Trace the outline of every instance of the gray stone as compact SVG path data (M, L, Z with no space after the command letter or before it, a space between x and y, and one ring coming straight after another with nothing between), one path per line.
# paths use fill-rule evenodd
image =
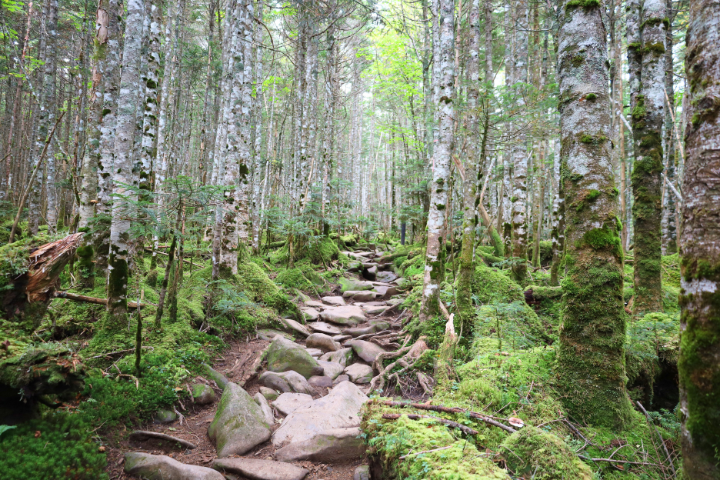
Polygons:
M347 328L343 332L352 337L357 337L363 335L371 334L377 332L374 326L371 325L366 327L361 327Z
M316 375L321 375L322 371L317 362L303 347L280 336L275 338L266 351L266 358L268 365L268 370L272 372L279 372L294 371L299 373L306 378Z
M375 280L377 276L378 270L377 265L374 265L370 267L365 269L363 273L363 276L369 280Z
M352 338L352 336L351 335L341 334L340 335L336 335L332 337L334 341L339 343L343 342Z
M340 296L324 296L323 298L322 296L322 301L328 304L336 306L342 306L346 305L346 303L344 299Z
M287 462L291 461L308 460L317 462L332 463L363 458L366 448L361 436L361 431L359 427L351 427L349 428L329 429L315 434L304 440L292 442L275 452L275 457L279 460Z
M372 290L373 286L371 282L362 281L358 279L354 278L350 278L340 277L338 281L341 286L341 291L344 293L348 291L353 291Z
M301 307L300 310L303 314L305 320L314 321L318 320L319 314L319 312L313 308L309 307Z
M279 411L282 414L286 416L298 408L309 403L313 402L313 397L307 394L295 393L282 393L271 405Z
M305 301L305 306L315 308L324 308L325 306L322 302L315 300Z
M306 348L306 351L314 358L318 358L325 353L323 350L316 348Z
M304 393L312 395L315 392L304 377L296 372L292 371L279 373L273 372L265 372L258 379L259 383L267 387L284 393L289 392Z
M178 450L189 449L193 449L198 448L194 444L185 440L162 433L150 431L133 431L129 436L130 443L135 446L140 446L144 448L174 449Z
M371 301L375 299L375 298L380 295L376 292L370 291L347 291L343 293L343 297L347 299L349 298L355 301Z
M257 331L257 336L262 340L271 341L278 335L282 336L292 341L292 335L288 334L288 333L270 329L262 329Z
M192 396L194 403L201 405L212 403L216 400L216 395L214 391L210 386L203 384L194 384L191 388Z
M298 322L290 318L280 319L281 324L284 326L285 330L289 332L294 334L298 334L303 337L307 337L310 333L306 327Z
M323 368L324 372L324 376L328 376L332 379L334 379L343 372L344 367L340 363L324 361L320 360L319 363Z
M165 409L159 409L153 417L154 423L160 424L164 424L171 423L177 419L177 414L173 411Z
M348 375L342 374L344 375L339 375L333 382L333 386L346 381L350 381L350 379Z
M388 306L382 305L377 306L371 305L363 305L362 307L364 312L369 315L377 315L383 312L387 307Z
M341 333L341 330L337 327L324 322L314 322L308 324L308 327L315 332L323 333L330 335L336 335Z
M214 381L222 391L225 387L230 381L222 374L218 372L205 363L201 364L205 374L205 377Z
M336 342L329 336L325 334L321 333L314 333L307 337L306 342L306 346L312 348L319 348L325 352L332 351L336 351L340 349L341 345Z
M320 316L323 320L337 324L344 325L355 325L364 322L366 318L361 308L353 305L348 306L334 307L330 307L322 312Z
M342 429L360 426L360 409L367 400L367 396L355 385L349 382L342 382L334 387L328 394L292 412L275 432L272 441L275 446L279 447L288 443L300 442L308 440L317 435L331 429Z
M353 350L360 358L369 363L371 363L375 360L378 355L385 352L381 347L373 343L360 340L354 340L347 342L347 345L352 346Z
M267 399L265 400L271 401L278 397L279 393L271 388L266 387L264 386L260 386L259 388L259 392Z
M318 388L331 388L334 382L333 378L326 376L314 376L308 379L308 383L312 386Z
M219 402L215 417L208 430L208 435L215 443L218 456L223 457L231 455L240 455L269 439L271 434L270 427L266 421L261 409L248 393L235 383L228 383Z
M268 425L274 425L274 416L271 408L266 397L262 393L258 392L253 398L260 407L263 414L265 420Z
M124 454L125 460L124 470L126 474L135 475L147 480L224 480L223 475L212 469L200 466L184 464L164 455L153 455L141 452L129 452Z
M370 480L370 474L369 465L360 465L355 469L353 477L353 480Z
M397 280L398 276L394 273L389 271L382 271L378 273L376 277L378 281L386 282L389 283Z
M226 459L217 459L213 461L212 466L214 469L225 472L237 473L252 480L302 480L310 471L293 465L289 463L250 458L228 458Z
M373 377L373 370L370 366L360 363L356 363L345 368L344 373L348 375L351 381L358 384L365 384L370 383Z
M334 362L339 364L344 367L351 363L353 356L353 348L344 348L334 352L329 352L325 354L320 357L319 361Z

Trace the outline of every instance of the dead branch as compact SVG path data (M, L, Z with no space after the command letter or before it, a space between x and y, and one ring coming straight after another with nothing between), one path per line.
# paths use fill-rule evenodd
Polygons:
M639 401L636 401L637 404L645 416L649 425L650 425L658 436L662 445L670 465L670 467L673 473L673 477L677 476L674 466L673 462L665 444L665 442L660 433L655 427L655 426L650 419L648 413Z
M587 457L582 455L578 455L579 458L586 460L600 462L605 462L625 464L635 465L654 466L660 466L657 464L653 463L641 462L637 462L621 460L600 458L595 458Z
M107 299L101 298L92 297L76 294L68 292L58 291L53 292L53 297L66 299L75 301L95 304L102 305L107 305ZM134 309L138 307L137 302L127 301L128 307ZM158 306L148 302L144 302L147 307L147 305L154 306Z
M477 435L479 432L471 428L453 421L427 415L409 414L383 414L382 417L383 419L394 420L398 419L404 415L413 420L418 420L426 418L431 419L438 422L451 427L460 429L464 433L470 435Z

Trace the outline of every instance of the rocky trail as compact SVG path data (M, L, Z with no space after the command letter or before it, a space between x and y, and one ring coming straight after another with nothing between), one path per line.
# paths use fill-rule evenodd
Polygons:
M402 279L391 271L392 261L379 250L344 252L354 260L339 288L320 298L300 297L298 306L306 319L305 325L293 319L282 319L283 329L259 330L256 337L233 345L206 373L186 385L194 402L158 414L154 422L131 434L121 447L108 452L109 470L113 479L141 478L171 480L202 479L312 480L369 479L365 448L360 429L360 411L372 390L382 389L388 379L381 360L390 358L405 368L427 348L421 340L412 346L402 330L404 313L400 311ZM432 383L430 378L420 376L415 386L406 387L407 397L421 399Z

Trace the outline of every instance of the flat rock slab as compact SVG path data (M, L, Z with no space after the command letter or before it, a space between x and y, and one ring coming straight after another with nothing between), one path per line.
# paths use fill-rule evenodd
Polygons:
M314 333L307 337L306 342L306 346L310 348L317 348L322 350L325 352L332 351L336 351L342 348L341 345L333 340L332 337L323 333Z
M306 348L306 351L314 358L318 358L324 353L326 353L322 350L317 348Z
M291 341L293 336L288 333L270 329L262 329L257 331L257 335L260 339L268 341L272 341L277 335L283 336Z
M236 454L240 455L269 439L271 435L270 428L260 407L250 395L241 387L234 383L228 383L221 398L213 421L208 430L208 436L215 442L218 457L224 457Z
M333 382L333 386L346 381L350 381L350 379L348 375L342 374L344 375L339 375Z
M346 325L350 326L367 321L365 315L361 308L353 305L347 305L349 306L333 307L329 307L320 314L321 319L328 322L341 325Z
M349 382L342 382L335 386L327 395L297 409L291 413L274 433L272 441L275 446L279 447L289 443L300 442L310 439L328 430L335 429L344 429L360 426L360 409L368 398L357 386Z
M347 291L343 293L343 298L350 299L361 302L374 300L381 295L379 293L372 291Z
M306 327L298 322L290 318L280 319L280 320L286 331L291 333L301 335L299 336L305 337L309 335L310 333Z
M371 363L376 359L379 354L386 352L381 347L373 343L360 340L352 340L348 342L347 341L347 345L352 347L354 351L360 358L369 363Z
M344 369L344 373L348 375L350 379L353 383L362 384L369 384L373 377L373 370L370 366L360 363L356 363L349 366Z
M329 352L321 356L319 360L321 361L332 362L338 363L344 367L351 363L353 355L353 349L349 347L348 348L344 348L335 352Z
M287 392L304 393L312 395L315 391L314 390L303 376L293 371L279 373L275 372L266 372L261 375L258 380L260 384L271 389L282 392L287 393Z
M318 388L329 388L333 386L334 382L333 378L325 375L323 376L314 376L308 379L308 383L312 386Z
M310 307L301 307L300 310L303 314L304 318L309 321L314 321L318 320L319 316L319 312L314 308Z
M389 271L381 271L377 273L376 278L378 281L385 282L389 283L397 280L398 276L394 273Z
M339 328L324 322L314 322L308 324L308 327L315 332L322 333L329 335L337 335L342 333Z
M298 408L302 406L313 402L313 397L307 394L293 393L282 393L271 405L279 411L282 414L287 416Z
M311 301L306 301L305 304L306 307L317 308L324 308L325 306L322 302L315 300L309 300Z
M363 305L362 307L364 312L369 315L377 315L382 313L382 312L388 307L383 305L379 306L367 305Z
M353 278L339 277L338 282L341 286L341 290L343 293L347 291L356 291L371 290L373 287L373 283L368 281L364 281L357 279Z
M362 458L366 449L363 439L360 437L361 431L359 427L350 427L352 428L331 429L318 433L305 440L293 442L276 451L275 455L276 459L286 462L290 461L309 460L318 462L331 463Z
M135 475L148 480L225 480L224 476L218 472L209 468L193 465L184 464L164 455L153 455L141 452L129 452L124 454L125 460L124 471L128 474Z
M324 302L330 305L337 306L342 306L346 305L346 303L342 296L325 296L321 298L323 302Z
M268 365L268 370L272 372L278 372L294 371L300 374L306 378L316 375L321 375L322 371L317 362L302 346L279 336L273 340L266 352L266 358Z
M322 366L324 371L324 375L334 379L343 372L344 366L339 363L335 362L330 362L319 360L320 365Z
M249 458L228 458L213 460L212 467L217 470L232 473L236 473L253 480L302 480L309 472L308 470L283 462Z
M129 436L129 440L132 445L146 448L151 447L162 449L162 450L171 449L181 450L186 449L193 449L197 447L194 444L185 440L158 432L148 431L134 431Z

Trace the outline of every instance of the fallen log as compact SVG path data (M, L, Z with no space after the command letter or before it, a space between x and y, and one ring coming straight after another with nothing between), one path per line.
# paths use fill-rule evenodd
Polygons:
M95 304L102 305L107 305L107 299L101 298L92 297L76 294L68 292L59 291L55 291L52 295L56 298L61 298L75 301ZM136 309L138 306L137 302L127 301L128 308ZM150 306L157 307L157 305L147 302L143 302L141 306Z
M550 300L562 298L562 287L558 286L550 287L532 285L527 287L524 293L525 300L528 305L535 305L540 303L544 300Z

